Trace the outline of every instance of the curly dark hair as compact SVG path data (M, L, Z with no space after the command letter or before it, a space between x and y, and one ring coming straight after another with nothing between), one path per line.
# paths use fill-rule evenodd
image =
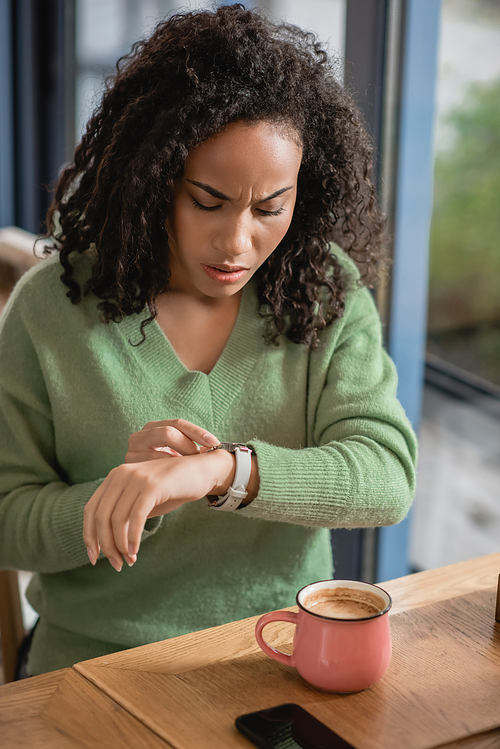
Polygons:
M346 279L329 243L336 241L357 263L366 286L375 284L383 224L371 178L373 146L350 94L337 82L334 63L311 34L287 23L276 24L238 3L213 9L176 14L158 24L150 39L138 41L117 63L116 73L107 79L104 96L75 152L74 162L61 173L47 217L47 236L53 237L64 270L60 278L69 288L67 295L74 304L91 291L102 300L98 306L106 323L149 309L150 317L142 322L141 329L157 315L155 299L168 288L168 234L165 226L174 180L181 174L189 151L234 122L272 121L296 132L303 144L303 158L298 179L297 200L291 226L280 244L256 273L261 314L267 321L266 340L276 343L280 334L315 349L318 331L343 315ZM73 277L72 252L85 253L92 245L97 253L91 274L83 290Z

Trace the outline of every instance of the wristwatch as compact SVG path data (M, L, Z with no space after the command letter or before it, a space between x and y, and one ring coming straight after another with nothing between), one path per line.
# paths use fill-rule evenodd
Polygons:
M246 497L248 493L247 488L251 473L251 460L252 450L243 444L223 442L206 452L220 449L224 449L234 454L236 459L236 470L233 484L224 496L220 497L216 495L207 495L207 499L209 507L215 510L232 511L238 508Z

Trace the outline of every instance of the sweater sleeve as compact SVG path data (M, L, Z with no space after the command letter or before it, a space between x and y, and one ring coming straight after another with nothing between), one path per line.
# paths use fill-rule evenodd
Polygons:
M396 397L397 376L394 365L382 346L380 319L370 294L366 289L358 288L349 295L343 318L326 329L320 349L310 355L308 393L309 397L310 443L302 449L293 449L256 440L248 441L257 456L260 479L259 493L250 505L238 511L245 516L310 526L336 528L372 527L399 523L407 515L415 490L417 450L416 437Z
M82 536L84 506L105 477L75 485L68 485L57 460L56 438L47 388L35 345L24 323L16 288L0 320L0 567L51 573L69 570L89 563ZM147 522L144 538L157 528L161 519L157 518Z

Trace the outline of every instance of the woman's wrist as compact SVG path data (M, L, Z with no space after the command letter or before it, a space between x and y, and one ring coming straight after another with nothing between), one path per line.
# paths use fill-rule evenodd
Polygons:
M222 496L227 493L230 486L232 486L235 477L236 467L236 460L235 455L226 450L222 449L213 451L204 454L210 459L215 468L214 482L213 487L207 494L212 494ZM254 454L250 460L252 465L250 478L247 487L247 495L240 505L242 507L248 505L257 495L259 487L259 476L257 460Z
M236 469L236 460L235 455L226 450L213 450L206 454L210 460L212 466L215 466L214 480L214 484L211 490L206 493L220 496L224 495L232 484L234 480Z

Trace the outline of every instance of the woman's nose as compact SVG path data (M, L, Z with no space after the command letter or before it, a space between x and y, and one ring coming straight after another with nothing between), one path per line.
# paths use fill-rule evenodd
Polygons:
M247 217L241 215L231 220L226 219L222 225L216 239L216 247L230 257L240 256L251 251L252 247L252 233L250 221Z

